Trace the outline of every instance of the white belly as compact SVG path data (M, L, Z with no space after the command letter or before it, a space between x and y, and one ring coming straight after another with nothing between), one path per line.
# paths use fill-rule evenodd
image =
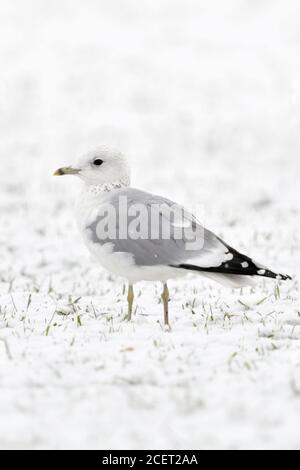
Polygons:
M165 282L170 279L181 277L187 275L186 271L161 265L153 266L139 266L135 265L134 258L132 254L121 252L113 252L113 246L109 242L102 245L101 244L92 242L87 231L84 232L84 239L85 243L92 256L100 265L113 274L127 280L131 283L133 283L144 280L145 281L160 281Z

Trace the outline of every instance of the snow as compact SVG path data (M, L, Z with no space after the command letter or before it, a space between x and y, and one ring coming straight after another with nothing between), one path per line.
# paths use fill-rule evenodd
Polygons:
M299 211L300 89L299 19L300 5L296 0L230 1L163 0L157 3L144 0L120 1L15 0L0 3L0 158L1 164L0 179L0 448L195 449L300 448L300 308L299 279L300 269ZM136 316L132 325L123 321L127 305L123 283L92 263L78 235L73 213L73 202L80 185L75 179L56 179L51 176L54 170L73 161L75 156L104 141L118 147L132 158L134 185L189 205L203 204L207 226L225 238L227 242L272 269L293 275L293 281L278 284L259 278L256 290L230 291L194 275L170 283L172 332L163 331L159 284L138 283Z

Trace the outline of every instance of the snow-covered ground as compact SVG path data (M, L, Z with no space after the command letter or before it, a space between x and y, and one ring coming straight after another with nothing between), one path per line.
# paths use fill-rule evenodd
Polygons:
M229 449L252 448L300 448L300 296L299 181L300 159L300 3L296 0L202 0L84 0L2 0L0 4L0 367L0 448L115 448ZM134 185L188 204L204 204L207 225L233 245L270 267L294 275L294 280L276 287L273 282L260 280L255 291L229 291L195 276L170 283L172 332L163 332L159 285L139 283L136 316L132 325L123 321L126 307L123 284L92 263L78 235L71 207L80 182L52 177L52 172L95 144L105 142L118 146L131 157L134 168Z

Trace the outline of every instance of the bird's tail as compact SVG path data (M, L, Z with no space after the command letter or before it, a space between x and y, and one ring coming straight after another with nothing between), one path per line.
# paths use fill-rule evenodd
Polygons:
M256 276L275 279L282 281L291 280L292 278L288 275L274 272L258 263L255 262L250 258L240 253L231 247L226 245L228 249L228 254L232 255L232 259L223 263L219 266L213 267L202 267L197 265L187 264L182 264L176 267L188 270L201 272L202 274L223 284L230 285L236 284L236 288L242 285L246 285L253 284L253 278Z
M262 266L256 264L252 262L253 266L238 267L222 266L218 267L204 268L197 266L186 264L182 264L178 267L189 270L198 271L205 273L217 274L235 276L233 275L242 276L257 276L275 279L284 281L293 279L288 275L282 274L274 272ZM230 263L226 263L226 264L230 265Z

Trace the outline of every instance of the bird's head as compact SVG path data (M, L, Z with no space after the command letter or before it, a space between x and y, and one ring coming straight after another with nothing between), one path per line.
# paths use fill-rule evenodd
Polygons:
M82 179L86 184L92 186L110 184L121 181L129 185L130 177L130 171L128 162L121 152L106 146L100 146L95 149L87 153L80 158L76 164L68 167L61 168L54 173L55 176L71 175L75 175Z

